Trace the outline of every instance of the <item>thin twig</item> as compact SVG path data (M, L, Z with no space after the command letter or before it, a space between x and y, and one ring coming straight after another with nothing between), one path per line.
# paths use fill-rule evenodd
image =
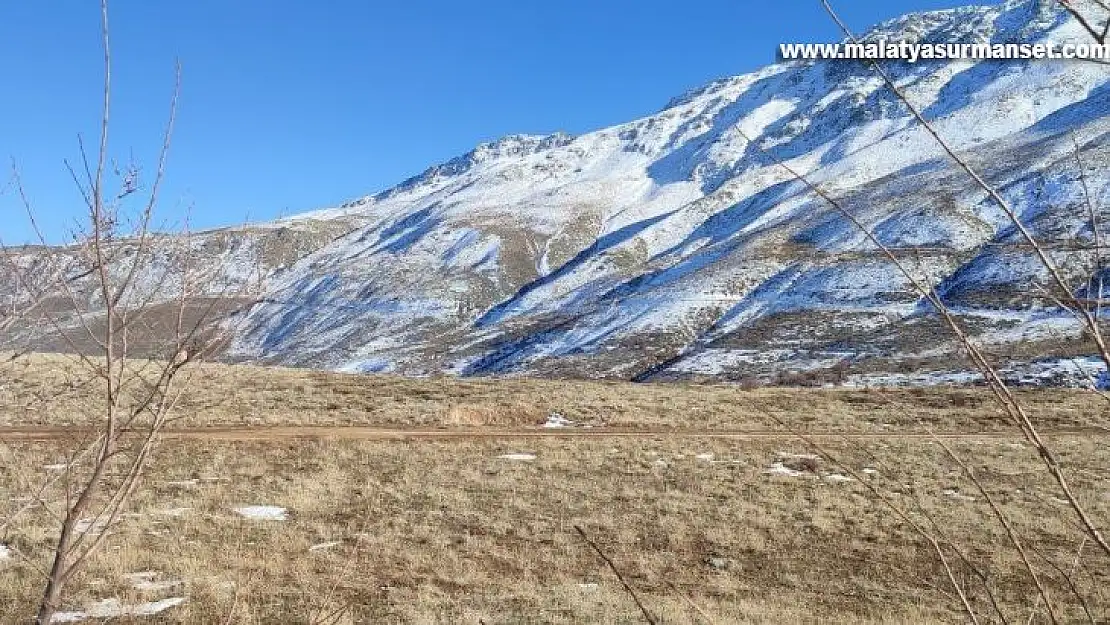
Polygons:
M895 262L919 292L926 296L967 349L969 355L982 372L993 392L1030 443L1035 446L1040 457L1087 533L1106 555L1110 557L1110 545L1093 519L1074 493L1055 454L1043 439L1024 408L980 350L959 326L939 297L932 289L926 292L893 255L867 228L836 203L822 195L840 210ZM1068 300L1083 317L1104 361L1110 366L1110 352L1097 322L1086 308L1079 304L1064 281L1057 267L1006 200L947 143L880 65L872 61L870 66L949 156L972 178L1005 213L1035 252L1039 260ZM831 17L851 41L858 43L858 39L840 18L827 0L820 0Z
M763 414L774 421L823 457L853 478L908 525L916 533L927 541L937 556L939 562L945 573L952 588L957 595L965 614L974 625L978 625L980 621L948 560L941 542L907 512L852 467L842 461L814 439L786 422L778 416L767 410L761 410Z
M574 524L574 528L581 537L598 555L603 560L618 579L640 610L646 622L650 625L657 625L657 622L644 605L635 591L628 583L615 564L605 553L587 534L580 526Z
M1043 600L1050 619L1053 624L1059 623L1054 606L1045 587L1030 560L1022 541L1013 527L1007 515L998 507L993 498L984 486L973 469L965 462L942 439L929 429L930 435L935 443L957 464L972 483L987 503L995 517L1004 528L1011 543L1017 551L1039 594L1039 600Z
M666 582L668 587L710 625L716 625L716 621L704 610L699 606L685 593L679 589L676 585L669 581Z
M1101 243L1100 224L1088 183L1086 173L1086 169L1081 156L1081 148L1076 133L1072 131L1071 136L1073 144L1078 176L1083 194L1093 238L1095 258L1095 266L1092 278L1088 283L1088 291L1087 298L1095 300L1095 315L1096 319L1100 318L1103 294L1103 271L1104 267L1101 249ZM1091 290L1097 278L1098 287L1092 298Z

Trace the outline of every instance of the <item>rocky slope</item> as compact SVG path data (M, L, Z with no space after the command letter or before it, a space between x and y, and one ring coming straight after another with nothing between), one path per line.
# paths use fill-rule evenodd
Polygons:
M438 166L383 192L338 207L266 225L265 230L330 228L338 233L280 268L268 265L262 300L233 319L232 359L367 372L572 375L657 380L705 377L771 379L785 375L853 382L963 380L956 348L927 306L860 231L774 162L781 159L837 198L949 302L999 359L1027 381L1076 384L1099 372L1075 320L1055 310L1043 287L1045 277L1007 219L941 151L870 69L860 62L792 62L717 81L675 99L656 115L582 135L510 136ZM1110 66L1087 62L961 61L885 65L937 129L997 186L1066 269L1067 277L1084 296L1097 299L1097 268L1087 201L1110 221ZM910 15L878 26L867 37L940 42L1086 41L1085 33L1052 1L1014 0L998 5Z

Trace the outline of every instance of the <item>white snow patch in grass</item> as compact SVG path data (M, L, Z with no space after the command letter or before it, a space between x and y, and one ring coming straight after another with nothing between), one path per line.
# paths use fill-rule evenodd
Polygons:
M1099 387L1101 376L1105 376L1105 366L1099 357L1085 356L1069 358L1057 358L1013 363L998 370L1004 380L1010 383L1026 386L1061 386L1075 388ZM849 387L918 387L941 386L967 386L983 381L982 375L975 371L963 370L959 371L936 371L912 373L885 373L850 375L843 386ZM1019 326L1019 330L1025 331L1026 326Z
M803 371L828 367L835 365L841 361L843 357L815 358L802 358L796 350L783 349L765 350L742 350L711 348L706 348L683 359L670 368L676 372L712 375L719 375L746 365L769 364L783 362L789 362L793 368Z
M185 602L185 597L175 597L152 602L130 605L122 604L118 599L112 598L103 600L84 611L56 612L50 622L55 623L77 622L87 619L107 619L131 616L148 616L157 614Z
M935 371L937 372L859 374L849 375L843 386L853 388L882 387L921 387L944 386L964 386L973 384L983 379L980 373L973 371Z
M286 509L282 507L269 505L253 505L235 508L235 512L245 518L253 520L276 521L284 521L288 518Z
M69 465L65 463L59 463L57 464L53 464L43 465L42 469L49 471L63 471L68 469Z
M801 477L805 475L803 472L795 470L785 466L782 462L775 462L772 466L762 472L765 473L763 474L790 477Z
M308 550L310 552L316 552L330 549L341 545L341 541L329 541L310 546Z
M498 456L499 459L514 461L532 461L536 459L536 455L529 453L509 453Z
M1017 343L1039 340L1060 339L1065 340L1082 336L1083 327L1075 317L1062 315L1049 317L1021 319L1024 322L1012 328L994 330L984 337L988 341L992 344Z
M851 482L856 481L852 478L844 475L834 473L826 475L823 479L830 482L836 483L840 483Z
M546 421L543 425L544 428L559 428L574 427L578 424L568 419L559 413L553 412L548 417Z
M700 461L713 462L715 455L712 453L703 453L695 455L695 458Z
M975 501L975 497L967 495L961 493L957 490L953 489L947 489L943 491L942 490L942 494L948 497L965 501Z
M878 474L878 470L870 467L862 468L862 472L866 475L870 476L874 476Z
M199 479L189 479L187 480L169 481L165 482L165 485L170 487L185 488L191 488L199 485Z
M13 551L7 544L0 543L0 562L11 559L13 556Z

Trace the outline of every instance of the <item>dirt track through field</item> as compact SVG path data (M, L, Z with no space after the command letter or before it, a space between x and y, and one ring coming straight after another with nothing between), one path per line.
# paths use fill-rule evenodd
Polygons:
M394 428L359 426L212 426L206 427L166 429L162 437L169 439L257 442L274 442L303 439L363 440L396 440L405 441L428 440L488 440L537 439L680 438L750 440L784 439L797 438L797 433L784 430L711 430L679 429L543 428L538 427L446 429L422 428ZM945 440L1020 439L1022 435L1016 431L966 432L841 432L828 430L803 432L808 437L819 440L931 440L934 436ZM88 428L64 427L11 426L0 428L0 441L54 441L87 437L95 432ZM1110 437L1110 430L1096 428L1042 429L1041 435L1051 437L1082 437L1093 438Z

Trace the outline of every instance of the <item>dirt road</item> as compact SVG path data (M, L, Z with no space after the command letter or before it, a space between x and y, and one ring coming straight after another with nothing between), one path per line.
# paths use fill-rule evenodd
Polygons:
M657 428L651 429L563 428L521 427L513 428L398 428L359 426L213 426L206 427L166 429L163 436L168 439L258 442L306 439L367 440L455 440L633 438L681 438L751 440L797 438L797 433L784 430L702 430ZM932 433L910 432L808 431L805 436L818 440L929 440L935 436L947 440L1018 440L1022 435L1015 430L989 432L949 431ZM0 428L0 441L49 441L87 438L94 431L88 428L67 427L13 426ZM1110 437L1110 431L1096 428L1044 429L1041 434L1048 437L1078 437L1099 438Z

